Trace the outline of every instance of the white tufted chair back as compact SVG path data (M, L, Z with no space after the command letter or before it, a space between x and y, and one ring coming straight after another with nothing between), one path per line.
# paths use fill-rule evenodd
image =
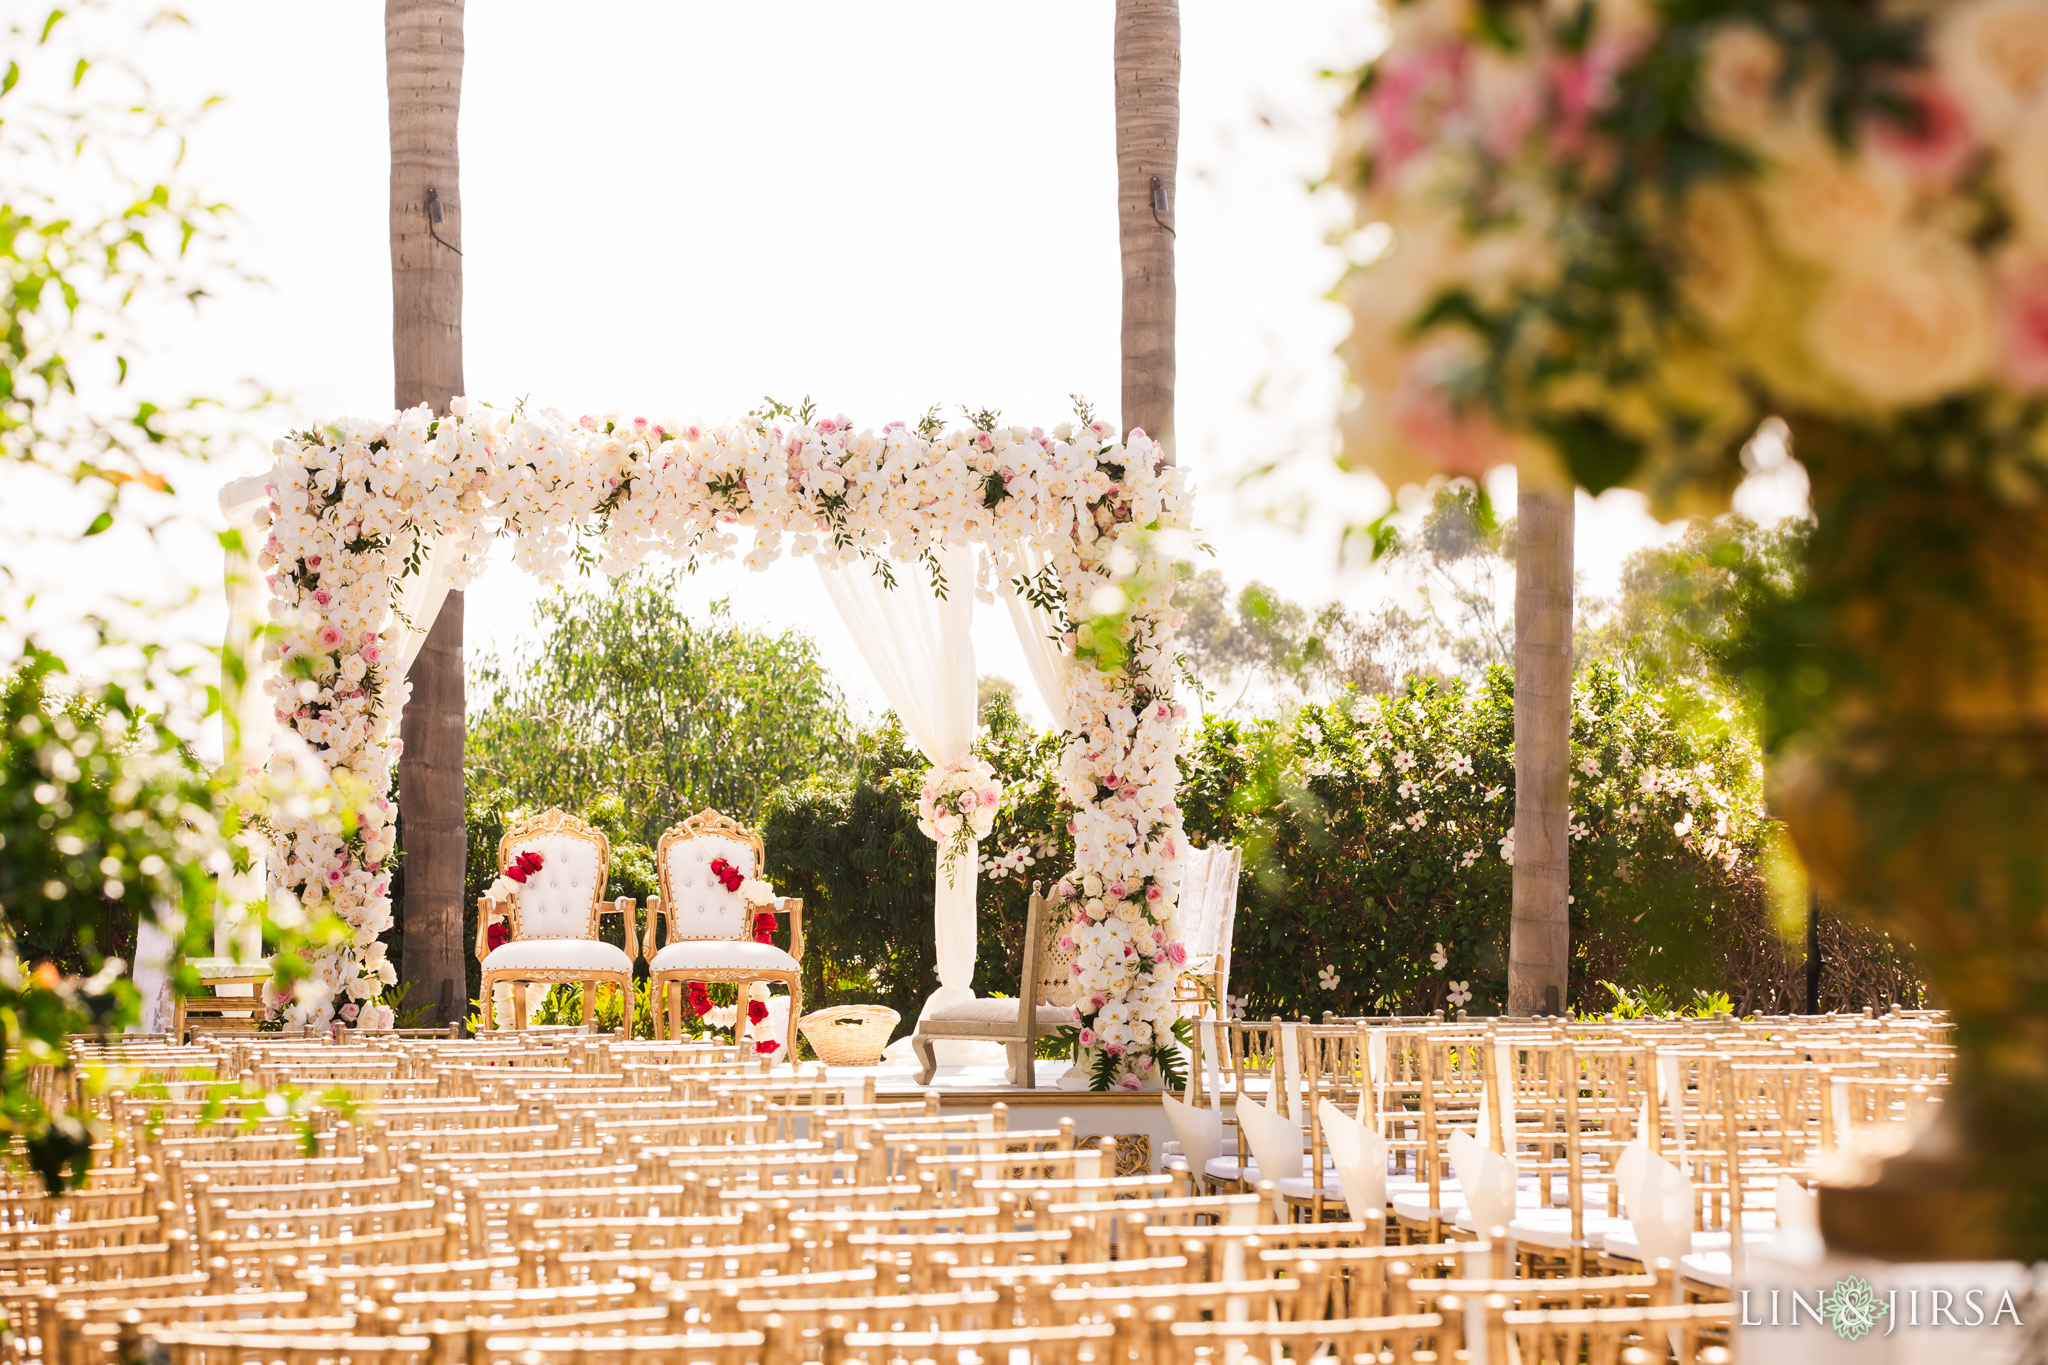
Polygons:
M666 850L665 882L671 939L746 939L752 936L752 912L737 892L729 891L710 870L712 861L722 858L749 878L759 875L752 846L724 834L706 833L672 842Z
M521 887L516 900L516 936L522 939L589 939L595 936L596 909L604 891L608 859L608 843L600 833L558 810L551 810L525 826L512 830L501 846L501 864L508 865L523 852L538 852L544 866Z

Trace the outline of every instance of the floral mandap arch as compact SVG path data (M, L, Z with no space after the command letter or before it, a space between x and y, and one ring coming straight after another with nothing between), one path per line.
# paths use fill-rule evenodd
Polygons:
M1065 654L1063 794L1071 806L1077 864L1054 887L1074 908L1083 1033L1096 1083L1138 1088L1173 1068L1170 1001L1181 961L1175 872L1184 841L1177 796L1176 614L1164 534L1187 529L1185 478L1139 430L1123 444L1104 422L942 431L934 421L855 430L849 421L786 413L784 423L756 415L719 427L501 410L457 399L443 419L422 406L381 421L345 419L277 441L260 562L271 596L274 715L325 765L330 800L275 808L268 878L314 915L331 911L353 930L350 942L320 951L285 1009L292 1019L325 1024L341 1013L388 1026L388 1012L370 1002L396 977L379 936L392 925L388 864L396 849L392 775L409 660L439 604L420 585L461 588L478 574L493 539L509 538L515 562L549 580L578 564L621 574L654 553L688 562L734 556L742 527L754 532L748 564L761 569L783 552L849 565L865 559L935 575L978 546L981 592L992 580L1033 606Z

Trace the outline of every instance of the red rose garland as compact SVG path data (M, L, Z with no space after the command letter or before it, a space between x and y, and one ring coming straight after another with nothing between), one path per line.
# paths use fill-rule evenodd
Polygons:
M542 869L545 862L539 853L529 850L520 854L512 863L502 870L500 881L508 880L523 885L531 875ZM508 922L496 921L487 926L486 938L488 949L495 950L511 940L511 932Z
M722 857L711 860L709 870L728 892L737 894L746 879L745 874ZM708 1014L713 1007L707 986L699 982L690 982L687 986L689 1007L699 1019ZM753 936L756 943L769 943L780 922L772 911L755 914L753 926ZM752 1024L760 1025L768 1018L768 1007L763 1001L753 1000L747 1004L747 1017ZM771 1054L782 1046L777 1040L769 1039L755 1042L754 1051L761 1056Z

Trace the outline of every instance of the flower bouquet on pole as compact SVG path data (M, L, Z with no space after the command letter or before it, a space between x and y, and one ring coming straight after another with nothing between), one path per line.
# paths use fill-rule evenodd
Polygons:
M1341 294L1355 320L1345 351L1360 399L1344 418L1347 459L1399 485L1513 465L1531 485L1640 488L1662 516L1722 511L1747 471L1797 458L1809 478L1815 523L1800 581L1769 586L1724 662L1762 697L1778 808L1816 884L1839 904L1910 940L1958 1023L1959 1071L1938 1132L1920 1149L1853 1175L1822 1193L1822 1226L1834 1247L1889 1255L2048 1256L2048 920L2048 469L2048 37L2044 0L1966 0L1949 4L1766 0L1721 4L1415 0L1391 6L1391 40L1346 101L1335 171L1359 208Z
M1002 788L994 768L987 761L967 755L936 766L927 773L918 801L918 828L939 845L939 861L950 886L962 865L972 868L971 854L977 841L990 834L1001 806Z

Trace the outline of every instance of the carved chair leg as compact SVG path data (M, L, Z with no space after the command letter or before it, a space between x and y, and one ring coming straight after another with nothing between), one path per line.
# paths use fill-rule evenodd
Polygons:
M912 1036L912 1050L918 1060L919 1068L915 1082L921 1086L930 1084L936 1071L936 1061L932 1040L919 1033Z
M1028 1042L1011 1042L1006 1044L1007 1062L1007 1077L1009 1084L1026 1088L1035 1088L1035 1066L1032 1056L1033 1046Z
M513 1014L512 1027L518 1031L523 1031L527 1028L529 1020L528 995L528 984L522 980L514 980L511 987Z
M678 980L671 979L665 983L664 992L668 1007L672 1040L680 1041L684 1035L681 1015L683 995L686 988L683 983Z
M582 982L582 1024L587 1030L594 1025L595 1004L598 982L594 980Z

